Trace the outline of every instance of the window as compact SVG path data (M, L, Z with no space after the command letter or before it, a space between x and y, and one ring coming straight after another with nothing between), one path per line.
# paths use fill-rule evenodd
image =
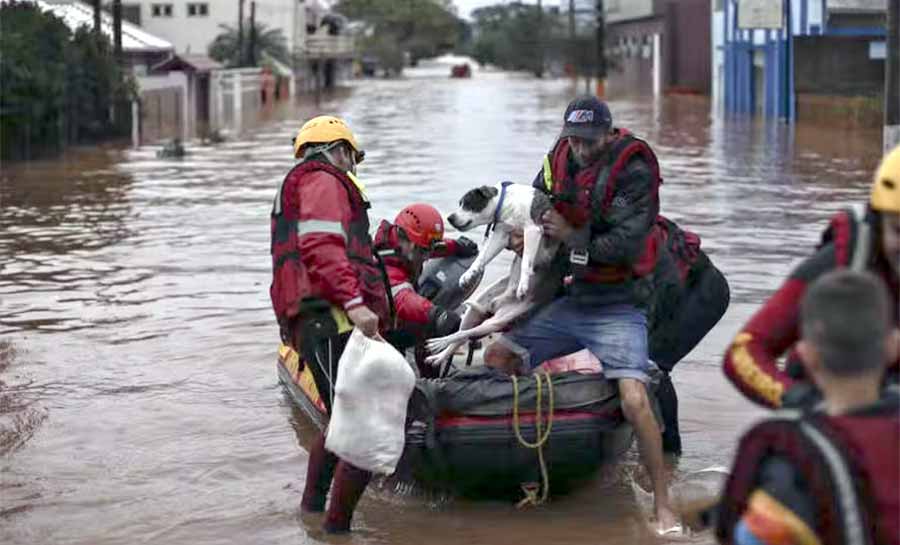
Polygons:
M152 4L151 8L151 12L153 17L172 17L173 11L173 4Z
M208 16L208 3L187 3L187 14L189 17L202 16Z

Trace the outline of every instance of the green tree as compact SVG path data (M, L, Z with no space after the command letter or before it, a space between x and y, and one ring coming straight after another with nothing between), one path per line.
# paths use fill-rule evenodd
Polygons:
M286 40L281 29L269 29L265 24L256 22L256 38L252 57L259 61L263 52L286 64L290 64L291 55L288 49ZM231 67L240 66L241 62L238 49L238 29L225 24L219 24L222 31L213 41L208 48L208 53L210 57ZM248 19L244 25L243 47L249 50L250 24ZM245 59L249 57L249 51L245 51Z
M130 118L111 119L109 115L110 105L120 105L124 102L130 102L136 94L136 85L130 75L124 72L114 60L112 44L105 39L98 42L92 29L82 26L75 32L68 50L66 66L66 90L64 94L64 101L66 116L67 139L71 142L102 139L106 134L122 136L130 130Z
M59 147L63 140L62 112L65 81L65 49L70 31L60 19L45 14L34 4L14 1L0 6L0 53L3 61L0 65L0 143L3 158L16 158L28 156L48 148Z
M59 150L68 143L97 140L127 134L131 118L125 114L114 120L110 116L111 107L131 100L134 95L134 83L116 63L111 53L111 45L105 40L98 43L93 33L84 26L73 34L61 19L40 10L34 3L11 1L0 6L0 92L0 155L4 158L28 158Z
M457 17L452 0L339 0L333 9L349 18L366 22L372 30L371 35L362 39L360 44L364 53L373 54L386 66L396 65L397 53L409 52L414 61L435 56L456 49L466 35L467 24Z
M548 13L542 13L537 5L514 2L509 4L498 4L477 9L472 12L475 38L471 49L473 57L481 64L492 64L505 69L530 71L539 76L543 73L545 63L559 58L561 49L561 22L559 18Z

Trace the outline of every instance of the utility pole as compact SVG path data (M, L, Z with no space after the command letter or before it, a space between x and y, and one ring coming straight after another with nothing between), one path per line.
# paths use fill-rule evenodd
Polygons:
M113 49L114 53L113 57L117 66L122 70L124 62L122 43L122 11L121 0L112 0L113 30ZM119 96L113 96L112 115L112 119L117 126L121 126L128 116L126 105Z
M569 42L568 53L570 69L572 70L573 82L577 85L578 73L577 50L576 38L575 17L575 0L569 0L568 24L569 30Z
M243 38L244 0L239 0L238 19L237 52L237 66L241 68L244 64L245 56L244 58Z
M92 0L93 14L93 28L95 43L98 51L107 51L103 46L104 36L102 30L101 7L101 0ZM93 92L93 97L94 115L96 119L101 119L102 113L106 108L101 98L99 89L95 88ZM77 139L77 134L74 138Z
M256 66L258 60L255 58L256 38L256 27L255 22L256 2L251 0L250 11L249 45L248 52L248 64L251 66Z
M541 0L537 0L537 57L537 66L534 74L539 78L543 78L544 64L544 51L543 36L544 32L543 25L544 14Z
M596 34L596 46L597 50L596 69L596 75L597 79L596 88L596 94L600 99L605 98L605 85L607 74L607 66L605 52L605 8L603 0L597 0L596 5L596 19L597 23Z
M884 149L887 151L900 144L900 0L888 0L885 70L884 140Z
M92 0L93 10L93 29L96 39L98 43L103 39L101 17L101 0Z
M122 9L121 0L113 0L112 6L113 16L113 31L114 57L117 63L121 66L123 62L122 39Z

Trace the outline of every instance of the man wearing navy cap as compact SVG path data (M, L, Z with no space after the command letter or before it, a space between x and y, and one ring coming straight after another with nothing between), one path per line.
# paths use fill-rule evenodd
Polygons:
M623 412L635 430L642 459L653 481L658 531L663 534L678 530L669 502L660 431L653 414L645 385L649 382L647 308L652 290L652 273L664 242L655 226L659 208L658 190L661 181L657 159L648 145L625 130L614 128L608 105L591 95L573 100L565 111L562 130L534 185L550 195L555 206L542 216L544 235L561 241L568 256L572 281L565 293L521 325L503 336L485 353L485 363L511 373L521 368L530 369L548 360L586 348L602 362L605 376L618 382Z

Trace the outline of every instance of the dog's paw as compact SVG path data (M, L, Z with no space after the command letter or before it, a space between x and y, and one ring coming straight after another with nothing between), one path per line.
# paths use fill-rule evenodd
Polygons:
M525 299L528 295L529 291L527 282L522 282L518 284L516 291L516 295L517 299L521 300Z
M426 347L427 351L431 354L435 354L442 351L448 347L449 343L443 338L434 338L426 341Z
M436 354L426 357L424 361L427 365L434 367L438 367L444 365L449 359L453 352L448 346L447 348L440 352Z

